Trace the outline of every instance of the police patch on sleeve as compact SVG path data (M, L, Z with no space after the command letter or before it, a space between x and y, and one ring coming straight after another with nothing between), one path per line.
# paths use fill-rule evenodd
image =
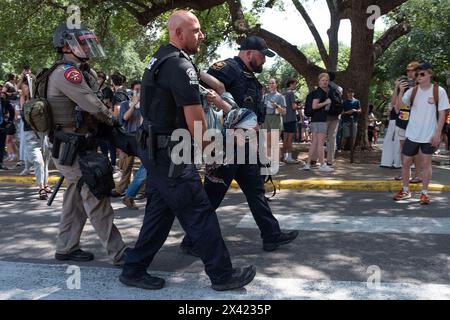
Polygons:
M215 70L221 70L228 64L224 61L219 61L221 62L217 62L212 65L211 68Z
M153 66L156 62L158 59L154 57L152 57L148 64L147 69L151 70Z
M65 71L64 75L65 79L72 83L77 84L81 84L83 79L82 73L76 68L76 67L72 66Z
M186 72L190 80L190 84L193 85L198 85L199 83L198 74L197 76L197 72L194 68L190 68L186 70Z

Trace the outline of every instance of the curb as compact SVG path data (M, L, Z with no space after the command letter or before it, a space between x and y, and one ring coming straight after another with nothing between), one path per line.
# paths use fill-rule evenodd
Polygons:
M350 180L279 180L274 182L278 189L283 190L343 190L366 191L391 192L396 192L402 188L402 181L372 181ZM434 184L430 184L428 190L434 192L450 192L450 185ZM411 191L422 191L422 184L410 184Z
M342 190L367 191L390 192L394 192L400 190L402 186L401 181L377 181L345 180L274 180L275 187L280 190ZM8 177L0 177L0 185L10 184L15 185L26 185L33 186L35 183L35 176L26 176L22 177L18 176L10 176ZM434 184L430 184L429 191L434 192L450 192L450 185ZM410 187L411 191L421 191L422 184L411 184ZM56 176L51 176L49 179L49 183L53 185L57 183L60 178ZM238 189L239 187L237 183L234 180L230 188Z

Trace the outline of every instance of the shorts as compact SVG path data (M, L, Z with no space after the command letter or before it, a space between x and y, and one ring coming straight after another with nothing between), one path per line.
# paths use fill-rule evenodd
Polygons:
M347 138L351 137L351 122L344 122L342 126L343 133L342 134L343 138ZM353 123L353 137L356 137L358 125L355 121L355 123Z
M321 134L327 134L328 132L328 127L326 122L313 122L309 125L311 126L311 131L312 133Z
M293 122L287 122L283 123L284 130L282 130L286 133L296 133L297 127L297 122L295 121Z
M265 121L262 127L264 129L269 131L274 130L282 130L282 124L280 115L266 115Z
M424 155L433 155L437 148L432 146L430 143L417 143L412 141L408 139L406 139L402 152L404 156L412 157L416 156L419 152L420 149Z
M405 141L406 139L406 129L403 129L397 126L396 128L398 137L399 137L399 141Z

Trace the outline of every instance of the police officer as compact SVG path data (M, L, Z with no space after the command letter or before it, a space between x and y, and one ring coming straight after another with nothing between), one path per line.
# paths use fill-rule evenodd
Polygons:
M194 122L199 121L206 132L206 125L200 97L198 73L189 56L198 52L198 48L204 37L200 29L199 21L192 13L185 11L176 11L170 18L168 23L170 44L162 46L153 56L143 77L141 95L141 109L144 119L144 123L138 136L141 143L141 158L148 172L146 191L148 199L144 220L136 246L125 254L125 264L119 280L126 285L147 289L161 289L165 283L163 279L151 276L146 271L154 257L166 240L176 216L182 226L192 240L193 245L205 265L205 270L211 281L213 289L221 291L241 288L253 280L256 272L253 266L233 269L228 251L222 238L218 220L205 192L195 165L189 164L175 166L170 156L171 146L171 135L175 129L188 129L194 136Z
M94 90L98 89L95 80L95 74L85 67L83 72L80 67L93 57L105 57L104 52L95 34L84 28L76 29L69 29L66 24L62 24L55 30L53 40L54 46L62 57L50 70L54 69L48 78L47 99L50 105L54 126L53 130L62 136L69 138L73 141L87 137L98 129L98 124L103 123L110 126L114 125L114 120L112 115L100 100ZM56 167L66 179L67 188L64 193L63 210L60 222L55 258L58 260L89 261L94 259L94 255L80 249L80 237L87 219L89 219L109 257L117 264L123 264L122 256L126 248L120 233L114 224L114 215L109 196L99 200L85 183L79 190L77 185L82 175L78 160L78 153L72 163L62 162L62 156L69 144L62 143L58 153L56 139L54 143L53 159ZM82 112L83 122L77 121L77 110Z
M288 244L298 236L298 232L294 231L287 233L281 232L278 222L273 215L266 198L264 186L259 165L255 164L238 164L235 158L235 163L220 167L214 176L222 179L226 184L212 182L207 179L205 183L205 188L213 208L218 209L231 183L235 178L246 197L253 216L260 230L263 241L263 251L274 251L281 245ZM262 86L255 77L255 73L261 73L263 65L266 60L265 56L272 57L276 54L269 50L266 43L262 38L254 36L248 36L241 45L239 56L215 63L207 72L223 83L227 92L231 93L238 105L243 108L247 108L256 113L259 126L265 122L265 110L262 100ZM191 240L187 235L180 246L183 252L196 256L197 254L193 248Z

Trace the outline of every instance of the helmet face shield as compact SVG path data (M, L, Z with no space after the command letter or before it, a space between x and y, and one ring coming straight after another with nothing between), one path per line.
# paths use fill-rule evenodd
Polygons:
M69 46L74 55L78 57L83 59L98 58L105 58L106 56L104 51L96 35L90 31L84 30L73 30L76 32L69 32L65 38L66 42Z

